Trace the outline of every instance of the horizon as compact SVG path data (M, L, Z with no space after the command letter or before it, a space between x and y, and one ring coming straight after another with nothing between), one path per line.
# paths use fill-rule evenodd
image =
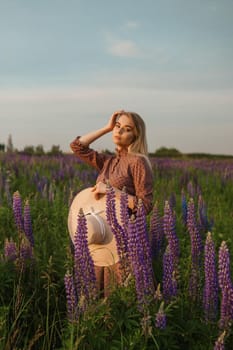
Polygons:
M45 149L43 145L42 144L34 145L26 145L21 149L17 149L14 145L11 135L9 135L7 143L1 143L0 141L0 153L19 153L23 154L23 153L28 151L27 147L31 148L32 147L33 154L37 155L36 154L36 148L38 147L42 147L42 151L45 155L52 151L53 146L54 147L59 149L56 149L61 152L65 155L72 155L73 151L72 150L68 151L63 151L57 143L57 145L53 144L49 149ZM185 155L190 156L194 155L215 157L227 157L232 158L233 154L210 153L204 152L183 152L178 149L174 147L169 148L165 146L161 146L153 151L148 151L148 155L150 156L163 149L168 152L170 151L179 152L181 156ZM97 151L104 152L110 152L114 154L115 150L106 148L101 149L100 147ZM7 151L7 147L9 146L9 138L11 143L10 148L11 146L13 150L9 151ZM4 150L3 151L2 146L4 146ZM38 155L41 156L42 154ZM177 157L179 157L178 154ZM95 143L94 141L93 144Z

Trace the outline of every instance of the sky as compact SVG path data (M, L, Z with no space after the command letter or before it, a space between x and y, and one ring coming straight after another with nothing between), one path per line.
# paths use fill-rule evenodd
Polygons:
M149 151L153 152L161 147L176 148L183 153L198 152L233 155L233 0L227 0L39 0L0 0L0 143L6 143L11 134L14 147L20 150L29 145L36 146L42 144L45 150L51 149L52 145L59 145L64 152L70 152L69 144L77 136L105 126L113 111L120 109L138 112L146 123ZM104 149L115 150L109 133L92 145L98 150Z

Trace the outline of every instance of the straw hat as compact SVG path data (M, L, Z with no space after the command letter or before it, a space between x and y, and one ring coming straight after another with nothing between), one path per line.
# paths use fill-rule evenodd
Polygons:
M90 190L93 188L87 188L78 193L74 198L70 207L68 217L68 228L70 236L74 244L74 237L77 227L77 220L80 209L82 209L86 218L87 226L88 244L91 256L96 266L109 266L119 262L119 255L118 257L115 238L107 221L106 216L106 195L101 196L99 200L95 199L94 193ZM119 201L116 201L116 215L120 223L120 205Z

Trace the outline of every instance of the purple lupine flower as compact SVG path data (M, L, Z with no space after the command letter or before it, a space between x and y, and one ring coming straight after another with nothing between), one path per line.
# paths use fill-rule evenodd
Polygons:
M19 257L24 260L29 260L33 259L33 250L31 246L31 245L27 239L23 238L22 238L20 243L19 252Z
M164 302L162 302L159 308L159 310L156 315L155 325L156 327L157 328L162 330L166 328L166 315L164 311Z
M224 342L225 334L226 336L226 331L224 331L218 338L216 342L215 343L214 350L225 350Z
M174 263L174 267L176 267L178 263L179 255L179 242L176 233L175 224L176 226L175 217L175 216L171 209L168 201L165 201L164 211L163 224L164 235L166 236L168 243L170 247L170 254L172 254Z
M86 218L81 208L78 216L77 225L77 229L74 238L74 271L75 269L74 275L77 291L77 293L79 300L85 299L83 308L85 309L85 302L88 303L96 297L96 279L93 260L92 260L88 246L87 235L87 231Z
M203 246L201 237L198 227L196 219L195 207L193 199L191 198L188 203L187 214L187 226L189 233L191 237L192 238L191 243L193 243L192 250L193 248L193 253L201 253L203 249Z
M218 303L218 285L217 278L216 261L214 243L211 236L211 232L208 232L204 252L205 252L204 257L204 266L205 278L203 296L203 302L205 318L206 321L212 321L216 319Z
M29 241L32 247L34 247L34 239L32 227L31 217L30 210L29 201L27 200L24 207L24 230L25 234Z
M188 203L187 220L187 225L190 237L191 243L191 272L189 284L189 291L190 295L193 300L193 301L197 301L199 299L200 295L200 274L201 258L203 247L201 238L197 225L196 221L195 212L194 202L192 198L191 198Z
M142 265L141 265L139 253L137 248L140 243L139 240L138 233L137 235L136 222L135 217L132 216L130 219L128 229L128 239L129 257L131 264L132 271L135 279L135 285L138 303L139 308L141 312L141 310L143 306L144 301L144 297L143 282L142 284L143 278Z
M221 289L230 288L228 287L232 286L230 270L230 257L229 250L225 241L224 240L221 244L219 251L219 285Z
M124 231L124 232L128 232L127 231L129 220L128 203L128 193L127 195L126 191L124 187L122 191L121 190L120 203L120 215L121 221Z
M32 265L33 260L34 256L33 253L33 249L27 238L23 236L20 237L20 242L18 250L19 250L18 257L16 264L17 268L21 271L25 271L27 267L31 267Z
M195 189L193 184L192 181L189 181L187 185L187 190L190 196L190 197L194 198L195 194Z
M220 329L227 329L232 321L233 319L233 285L231 280L230 267L230 256L228 248L224 240L221 244L219 251L219 259L218 266L219 264L218 278L219 284L221 291L221 314L219 324Z
M158 203L156 202L154 205L150 218L150 242L152 254L153 258L154 257L158 256L161 250L163 242L164 236L164 234L162 224L162 220L159 215Z
M65 274L64 281L66 294L67 304L67 312L69 321L73 322L77 320L78 316L78 304L77 297L74 280L73 276L69 271Z
M139 200L139 205L136 219L132 217L129 223L128 235L129 241L128 240L129 255L131 266L135 279L135 283L136 291L137 295L138 307L140 311L144 312L150 302L153 298L154 294L154 286L153 275L152 260L149 242L148 235L146 228L146 217L144 208L142 202L141 204Z
M163 293L164 297L167 302L173 297L177 295L177 282L176 280L178 264L179 254L179 243L175 228L175 216L170 207L168 201L165 201L163 222L164 234L166 236L168 243L166 250L163 257Z
M198 201L198 211L199 223L200 229L204 231L205 232L212 229L213 223L209 222L207 215L207 208L202 196L200 195L199 194Z
M181 198L182 214L182 220L184 225L186 226L187 222L187 202L185 194L183 190L182 190L181 194Z
M7 261L15 261L17 258L17 249L16 244L11 237L9 241L6 237L4 245L4 256Z
M225 289L221 292L220 311L220 319L218 325L219 325L219 329L229 329L232 323L231 311L232 307L231 289L229 290Z
M177 295L177 283L175 274L176 274L174 259L172 252L171 254L171 249L169 243L168 245L165 252L163 256L163 278L162 282L163 290L163 296L165 301L168 302L175 296Z
M13 211L15 222L16 225L18 230L21 232L23 231L23 224L22 207L22 202L21 197L19 191L16 191L13 195Z
M106 215L107 221L110 226L113 233L115 237L116 241L118 255L121 261L122 268L127 272L127 267L128 245L128 240L127 233L124 229L124 228L119 222L116 215L116 211L115 192L113 188L108 184L107 186L106 199Z
M138 235L140 235L140 243L138 249L140 249L141 257L141 262L144 262L145 266L143 266L144 274L144 280L145 286L144 284L145 291L150 297L154 291L153 271L152 262L152 258L150 244L149 239L149 235L147 227L146 216L145 209L142 200L139 199L138 206L138 208L136 218L136 226L138 231Z
M171 209L174 210L176 206L176 196L174 192L172 192L169 199L169 204Z

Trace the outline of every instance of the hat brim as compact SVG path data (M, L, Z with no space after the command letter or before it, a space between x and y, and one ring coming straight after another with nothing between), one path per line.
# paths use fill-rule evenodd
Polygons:
M107 222L106 215L106 195L101 196L97 201L91 188L90 187L83 190L76 195L73 200L70 207L68 217L68 228L70 236L74 244L74 238L77 228L77 220L80 209L82 208L84 215L90 213L92 210L100 216L101 216L105 225L106 234L104 240L99 244L90 244L88 245L92 259L93 259L94 265L99 266L111 266L119 261L119 257L117 251L116 241L110 226ZM117 212L119 212L119 203L116 202Z

